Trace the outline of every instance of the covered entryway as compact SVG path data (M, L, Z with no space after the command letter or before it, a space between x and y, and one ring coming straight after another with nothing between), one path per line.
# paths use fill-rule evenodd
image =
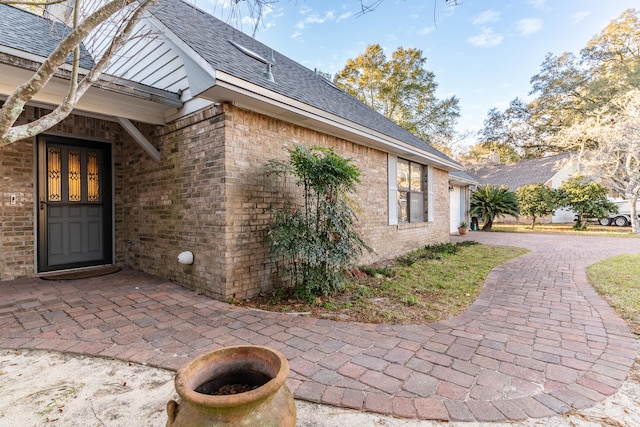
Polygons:
M464 172L461 171L449 172L450 207L450 234L457 234L458 227L462 221L466 222L469 226L470 221L469 214L470 205L469 201L470 193L472 186L476 186L479 182Z
M38 272L44 272L112 263L112 224L111 149L110 144L50 136L39 137L38 155Z

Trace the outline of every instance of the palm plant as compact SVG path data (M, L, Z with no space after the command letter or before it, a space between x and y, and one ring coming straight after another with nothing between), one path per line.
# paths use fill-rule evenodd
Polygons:
M489 184L480 186L471 194L470 207L470 214L479 217L484 223L481 231L491 231L493 222L497 216L511 215L517 217L519 214L519 206L516 194L503 185L499 186Z

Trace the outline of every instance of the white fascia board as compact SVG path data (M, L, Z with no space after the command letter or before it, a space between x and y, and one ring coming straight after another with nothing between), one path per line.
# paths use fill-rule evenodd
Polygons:
M477 181L473 179L469 179L455 176L449 175L449 182L455 185L461 186L470 185L479 185L478 181Z
M194 98L184 97L189 100L184 102L182 108L175 108L168 110L165 114L165 119L167 123L171 122L178 119L203 109L215 104L214 102L201 98Z
M162 125L166 124L165 111L168 107L153 102L98 88L91 86L80 99L74 109L73 114L77 114L83 112L107 116L122 117L146 123ZM51 109L60 104L68 90L69 81L54 76L33 98L29 104L49 105ZM0 75L4 77L0 81L0 95L10 95L18 85L29 79L34 73L30 71L0 63Z
M48 58L38 55L34 54L24 51L6 46L0 45L0 52L9 55L37 63L41 64ZM71 72L72 70L72 65L65 62L58 68ZM78 73L86 75L90 70L78 66Z
M419 161L447 171L463 171L462 165L453 162L371 129L304 103L279 94L226 73L216 70L216 85L199 95L215 102L228 102L245 109L261 112L294 123L346 139L412 160Z
M201 93L216 84L215 77L216 73L212 66L174 33L155 17L147 16L144 22L158 32L161 36L161 40L168 44L173 51L180 57L186 69L190 92L195 96Z

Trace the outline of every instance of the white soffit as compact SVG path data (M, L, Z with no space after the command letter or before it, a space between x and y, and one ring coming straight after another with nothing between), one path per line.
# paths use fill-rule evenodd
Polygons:
M91 86L77 104L75 110L91 113L125 118L146 123L161 125L166 124L165 118L166 112L174 107L112 91ZM32 71L0 63L0 95L9 95L19 85L25 82L33 75ZM34 96L33 102L59 106L67 92L69 81L54 76L43 89Z

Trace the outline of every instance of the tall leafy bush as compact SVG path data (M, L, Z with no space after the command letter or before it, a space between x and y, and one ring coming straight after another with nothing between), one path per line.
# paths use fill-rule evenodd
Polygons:
M474 216L478 216L484 223L481 231L491 231L493 223L496 217L510 215L517 217L520 214L517 196L505 186L487 185L478 186L476 190L471 193L470 202L470 214Z
M531 218L531 228L534 229L537 218L553 214L558 207L557 192L553 189L548 187L541 183L526 184L516 190L516 193L519 205L520 213L525 216Z
M563 207L571 209L577 216L573 229L582 230L587 229L587 219L592 218L601 219L607 217L611 213L618 213L618 207L607 198L608 189L601 184L593 180L583 176L573 176L562 183L559 189L559 205Z
M300 144L289 150L289 162L273 160L267 163L268 172L278 177L293 176L302 191L301 195L290 197L288 202L275 209L275 222L269 231L272 253L283 265L298 293L308 299L313 299L316 295L329 294L341 289L346 279L344 272L352 267L364 250L370 250L359 233L354 209L356 205L347 195L356 191L356 186L360 181L361 171L347 158L337 155L332 148L315 147L308 149Z

